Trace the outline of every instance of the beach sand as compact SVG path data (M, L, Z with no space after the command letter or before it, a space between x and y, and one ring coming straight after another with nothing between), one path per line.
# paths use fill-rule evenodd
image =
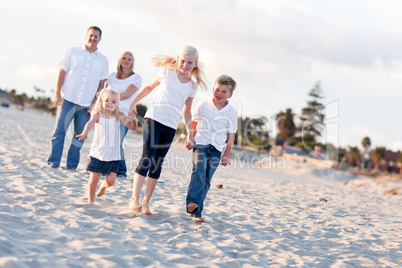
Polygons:
M0 108L0 176L0 267L361 267L401 267L402 263L402 194L385 194L389 189L401 189L401 180L383 180L379 183L369 177L362 177L320 166L289 159L268 160L257 165L251 165L252 159L234 154L230 168L219 168L214 176L203 214L206 223L197 223L186 213L185 198L191 171L191 152L186 151L182 144L175 144L168 153L161 178L151 202L152 217L130 211L128 206L131 195L133 173L141 150L141 136L133 132L129 133L126 143L126 157L130 172L128 178L120 179L90 206L85 195L89 173L85 171L89 149L89 143L82 149L81 162L76 172L64 169L69 141L66 141L61 167L57 169L48 168L45 163L48 153L50 136L54 126L55 118L29 109L22 111L12 108ZM216 184L222 184L223 188L215 188Z

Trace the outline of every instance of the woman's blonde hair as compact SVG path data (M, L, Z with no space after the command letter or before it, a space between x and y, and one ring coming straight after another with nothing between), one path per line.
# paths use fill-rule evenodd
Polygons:
M207 90L207 88L204 77L203 65L199 61L199 55L197 49L191 46L184 46L177 51L176 57L162 56L157 56L152 59L154 66L159 67L164 67L168 70L170 69L174 70L178 69L177 63L179 55L194 55L196 60L196 66L191 72L190 76L195 78L195 83L194 87L200 87L203 89Z
M124 51L120 56L118 60L117 71L117 78L122 78L122 68L121 64L122 60L125 55L130 55L132 58L132 63L130 68L128 77L134 74L133 68L134 70L134 65L135 59L133 55L130 51Z
M115 116L116 122L119 121L119 100L120 98L119 93L117 90L110 88L106 88L99 92L99 94L93 110L92 109L92 113L97 114L104 115L105 113L104 108L102 105L103 100L107 98L109 96L113 95L117 96L117 99L116 108L113 114Z

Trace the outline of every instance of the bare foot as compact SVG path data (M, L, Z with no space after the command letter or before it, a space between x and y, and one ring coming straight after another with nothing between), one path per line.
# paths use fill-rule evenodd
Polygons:
M187 212L190 213L191 213L198 208L198 205L194 203L190 203L187 207Z
M129 208L130 206L130 209L136 212L137 212L141 211L142 207L143 206L141 206L137 204L136 205L134 201L130 201Z
M149 203L144 203L143 201L142 208L142 212L143 214L148 216L152 215L152 213L149 209Z
M98 190L100 191L96 194L97 197L101 196L105 193L106 189L106 187L102 187Z
M198 222L205 222L205 219L201 217L195 217L195 221Z

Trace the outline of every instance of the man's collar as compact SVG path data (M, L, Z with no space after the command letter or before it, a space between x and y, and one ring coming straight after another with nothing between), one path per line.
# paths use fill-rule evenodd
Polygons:
M90 52L87 50L85 45L84 44L81 48L81 50L88 51L86 52L90 53L92 52ZM98 47L93 53L96 53L94 54L99 55L99 52Z

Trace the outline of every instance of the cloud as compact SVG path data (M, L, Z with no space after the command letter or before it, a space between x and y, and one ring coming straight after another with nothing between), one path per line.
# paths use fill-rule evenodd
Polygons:
M30 80L44 80L49 78L50 76L54 80L57 75L58 69L59 68L51 67L45 67L37 65L31 65L29 66L20 68L16 70L15 74L21 77L22 78Z

